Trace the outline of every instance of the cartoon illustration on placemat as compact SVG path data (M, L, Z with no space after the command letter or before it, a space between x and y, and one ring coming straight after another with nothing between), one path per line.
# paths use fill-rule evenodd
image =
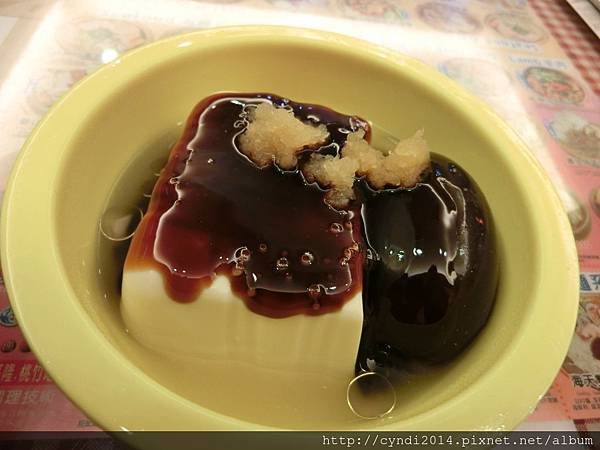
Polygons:
M582 240L589 234L591 227L591 220L589 210L577 196L574 192L563 189L559 189L558 192L568 217L574 236L576 240Z
M0 352L4 353L8 353L12 352L16 349L17 345L16 341L11 339L4 342L0 345Z
M481 29L481 25L478 20L471 15L464 9L460 7L445 3L433 2L418 5L417 11L420 18L427 24L433 28L450 32L463 33L473 33Z
M344 12L347 17L374 20L381 20L401 23L409 19L409 15L407 11L403 9L394 2L387 0L338 0L338 6L339 10Z
M585 373L600 374L600 294L582 294L581 301L578 312L577 323L575 333L568 352L567 360L563 367L570 373Z
M480 59L464 58L455 58L442 62L439 66L439 70L443 73L459 83L467 89L476 94L482 96L487 96L506 95L506 92L511 89L512 80L510 76L503 67L495 63Z
M600 124L594 123L590 123L586 118L571 111L562 111L554 115L551 121L545 124L546 128L551 136L558 142L563 149L579 159L597 167L600 162Z
M543 41L547 38L547 34L545 30L534 23L528 16L513 14L506 12L501 12L488 15L485 20L485 24L499 35L505 38L517 40L530 43L537 43Z
M19 348L20 352L23 353L30 353L31 351L31 350L28 344L25 340L23 340L20 345Z
M17 325L16 319L14 314L10 306L8 306L1 310L0 311L0 326L9 327L16 327Z
M526 68L522 75L522 78L527 87L542 98L553 103L579 105L585 99L585 92L579 83L569 75L561 71L544 67L536 66Z
M121 21L115 21L103 19L80 19L61 29L57 37L58 45L68 54L91 61L107 63L123 52L143 44L151 40L148 32L141 27L133 23Z
M32 111L40 115L45 113L53 103L73 85L77 81L86 75L86 70L82 68L73 68L71 69L65 68L63 69L50 69L43 73L38 77L30 80L25 92L25 96L27 104Z

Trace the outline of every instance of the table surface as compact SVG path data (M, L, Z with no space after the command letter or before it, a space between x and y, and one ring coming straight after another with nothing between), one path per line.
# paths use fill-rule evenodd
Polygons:
M46 110L75 82L128 49L184 31L236 24L275 24L318 28L352 35L408 54L429 64L484 100L519 134L552 177L568 211L579 251L581 295L578 322L569 354L553 385L520 429L600 430L600 361L592 355L590 343L600 336L600 127L600 42L564 0L395 0L230 0L218 2L182 0L82 0L76 1L0 0L0 193L4 188L10 168L26 137ZM0 283L0 431L62 430L66 431L99 430L55 386L32 355L12 315L4 288Z

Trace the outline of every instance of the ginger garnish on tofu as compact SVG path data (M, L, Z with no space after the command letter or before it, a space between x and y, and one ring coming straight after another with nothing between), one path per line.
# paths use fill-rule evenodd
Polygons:
M308 182L317 182L321 187L326 189L325 200L330 206L340 209L346 207L355 197L353 186L356 178L364 176L372 188L379 189L394 187L410 188L416 185L430 164L430 153L421 129L412 136L399 142L387 155L374 148L364 139L365 131L361 129L349 133L346 142L337 156L319 154L317 150L327 142L329 134L324 124L317 125L307 124L296 118L290 109L276 107L268 102L260 104L250 112L248 127L240 137L240 150L257 165L262 168L274 163L284 170L294 169L298 162L298 154L307 149L315 150L300 168Z
M304 123L295 117L292 111L284 108L278 108L270 103L265 102L250 111L249 118L249 123L246 130L240 137L241 151L259 167L265 167L275 163L284 170L294 169L297 163L297 154L307 148L317 148L324 144L330 135L323 124L316 126Z
M308 161L302 168L305 178L310 182L316 181L320 186L329 188L325 195L325 201L335 208L342 208L348 205L349 201L355 198L353 187L356 172L360 168L357 159L346 157L341 158L336 156L326 155L321 155L317 153L313 153Z
M326 193L325 201L335 208L344 208L354 197L353 184L357 176L365 176L370 186L376 189L382 189L386 187L397 187L410 188L417 184L430 164L429 150L423 136L423 130L416 131L415 135L399 142L387 155L372 147L364 138L364 129L349 134L346 143L341 152L341 157L327 156L312 154L310 159L302 168L304 174L308 181L316 181L323 187L331 188Z
M401 141L386 155L370 146L364 139L364 131L360 130L349 135L347 141L342 150L342 154L344 158L350 157L358 160L360 167L357 173L366 177L370 185L376 189L382 189L388 186L410 188L418 183L423 173L430 165L430 153L426 142L423 136L423 130L417 131L413 136Z

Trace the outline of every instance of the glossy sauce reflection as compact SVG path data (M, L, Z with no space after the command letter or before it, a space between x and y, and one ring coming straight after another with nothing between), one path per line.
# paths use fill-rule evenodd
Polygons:
M237 150L237 136L244 131L246 110L261 101L270 101L293 110L302 120L325 123L330 134L330 143L320 151L334 154L344 144L348 133L359 126L369 129L366 123L356 118L339 114L321 106L294 103L268 94L227 95L221 94L207 99L199 104L189 118L183 135L172 151L169 161L155 188L148 211L133 242L126 264L130 266L150 265L162 271L170 297L179 302L194 301L204 286L209 285L216 274L227 275L236 293L253 312L273 317L285 317L296 314L321 314L337 310L362 288L362 253L353 250L349 259L348 250L361 248L359 205L353 205L346 211L337 211L325 205L323 189L305 181L299 170L283 171L274 166L260 170Z

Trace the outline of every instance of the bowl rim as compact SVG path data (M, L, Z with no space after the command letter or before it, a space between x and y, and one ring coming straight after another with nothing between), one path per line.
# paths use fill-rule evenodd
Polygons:
M466 115L488 135L512 150L511 157L519 160L512 168L528 175L528 185L543 202L546 214L535 223L546 228L546 236L553 236L552 245L542 251L549 262L560 261L560 269L544 264L543 280L554 295L554 316L544 315L524 328L502 365L495 365L475 383L435 408L377 428L381 430L428 430L434 422L440 430L511 430L531 412L557 375L570 342L576 318L578 293L578 259L569 223L549 177L514 132L482 102L433 69L414 59L376 45L344 35L310 29L273 26L236 26L197 31L164 39L130 51L77 83L64 97L57 101L36 127L22 148L12 170L3 201L0 228L1 259L7 291L20 327L36 356L59 387L97 424L108 430L133 430L146 428L138 418L147 416L149 411L162 411L160 422L151 425L150 429L253 429L268 430L273 428L236 419L204 408L179 396L152 379L120 354L105 338L78 302L61 268L60 258L52 244L50 227L36 227L33 232L24 225L36 217L51 219L54 200L52 189L63 154L56 144L69 138L52 131L68 118L76 120L81 106L95 102L87 92L109 93L155 64L166 63L183 52L193 52L200 48L253 41L281 45L309 45L377 60L408 77L414 82L434 86L437 93ZM517 377L523 369L523 361L532 361L539 353L535 345L517 345L527 341L544 342L539 336L548 325L553 329L552 344L544 349L544 362L529 370L529 378ZM35 258L45 270L34 284L25 270ZM44 324L49 313L70 326L51 327ZM41 294L46 298L63 299L56 302L38 302ZM540 300L531 305L541 314L544 310ZM72 361L82 357L86 364L73 365ZM94 348L95 358L90 360L87 348ZM550 319L561 316L561 328ZM496 395L500 380L504 395ZM87 382L91 375L95 384L92 390ZM456 414L458 406L469 413ZM36 207L20 208L24 203Z

